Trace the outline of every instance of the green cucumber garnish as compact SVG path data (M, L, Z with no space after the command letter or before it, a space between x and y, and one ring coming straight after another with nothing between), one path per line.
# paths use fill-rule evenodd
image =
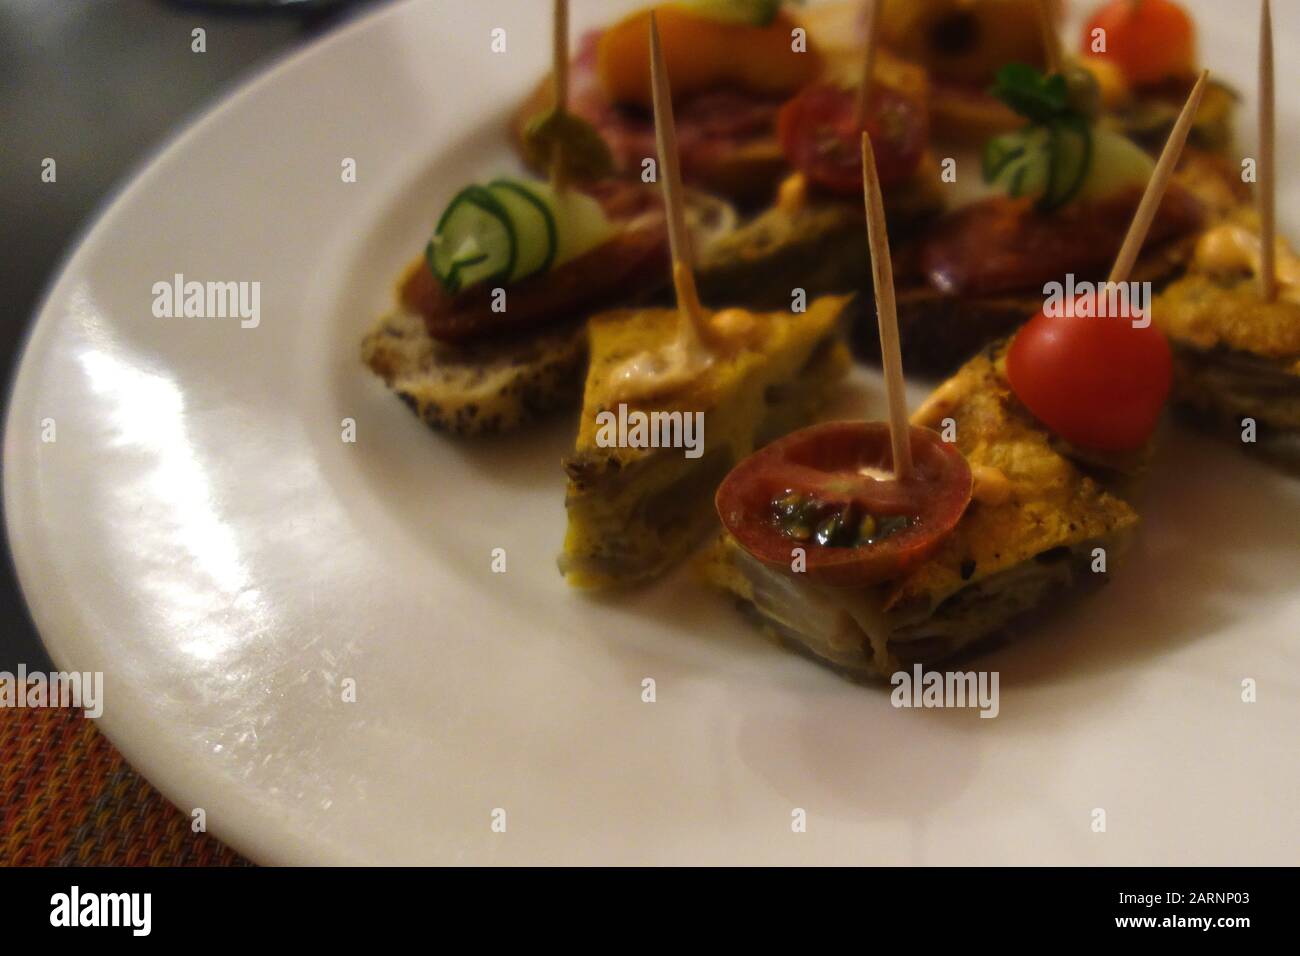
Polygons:
M514 268L507 281L514 282L548 269L554 260L558 246L558 239L555 220L551 210L532 190L511 180L500 179L489 184L488 188L507 211L515 231L517 253Z
M982 158L982 174L985 182L990 183L996 182L1011 162L1023 159L1029 147L1017 136L1000 136L989 140L985 147Z
M994 138L986 145L983 157L984 180L1003 187L1012 196L1035 196L1040 212L1052 212L1074 201L1101 199L1134 185L1143 186L1154 167L1139 147L1119 135L1093 125L1087 111L1090 102L1081 89L1072 89L1065 75L1047 76L1024 64L1012 64L1001 69L991 93L1029 120L1029 124L1018 132Z
M1070 114L1051 123L1052 144L1049 155L1049 173L1046 188L1038 204L1040 210L1049 212L1067 204L1078 194L1091 169L1093 153L1093 131L1086 118L1080 115Z
M514 270L517 250L515 230L508 211L490 191L478 185L469 185L455 196L438 222L435 233L426 250L426 257L433 272L440 280L448 293L455 294L467 286L486 281L495 281L508 278Z
M1082 119L1057 121L1049 126L1031 126L1019 132L994 138L985 146L982 165L985 181L1001 188L1014 197L1035 196L1039 211L1050 212L1074 201L1101 200L1128 189L1143 189L1155 168L1151 158L1137 145L1123 136L1105 129L1087 125Z
M1050 163L1054 140L1050 130L1039 127L1030 127L1022 131L997 137L989 141L985 148L983 159L983 172L985 181L999 186L1014 198L1027 195L1042 196L1050 177Z
M425 253L429 266L450 295L481 282L515 283L561 265L608 241L616 232L597 199L571 186L558 193L548 183L502 178L485 185L470 185L458 192L441 217Z
M1104 128L1093 128L1093 153L1088 174L1077 197L1084 200L1100 199L1128 190L1143 190L1154 172L1155 164L1151 156L1128 137Z

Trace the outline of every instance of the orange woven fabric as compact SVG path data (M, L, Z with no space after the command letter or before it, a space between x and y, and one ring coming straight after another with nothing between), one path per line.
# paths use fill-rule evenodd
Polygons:
M0 709L0 865L135 866L139 865L202 866L249 865L243 858L210 835L191 832L191 820L140 777L80 710L51 708Z

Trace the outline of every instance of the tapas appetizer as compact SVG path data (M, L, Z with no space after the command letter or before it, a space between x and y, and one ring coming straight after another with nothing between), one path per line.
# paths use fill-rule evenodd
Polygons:
M1116 256L1155 162L1131 140L1105 127L1075 99L1061 74L1045 75L1027 66L1015 65L1003 69L994 91L1025 118L1022 129L990 139L984 149L982 172L991 194L946 213L900 250L899 320L905 358L923 372L946 372L990 342L1007 335L1037 309L1048 285L1055 282L1097 283ZM1131 279L1162 284L1182 273L1196 237L1208 219L1235 204L1239 193L1219 165L1184 160L1158 210Z
M701 287L706 299L727 300L719 292L744 285L747 305L768 309L788 305L794 287L809 295L856 293L859 301L870 287L869 275L855 251L866 238L860 203L860 132L870 131L876 146L883 187L887 188L886 211L896 237L911 238L945 207L939 164L931 148L926 72L877 49L881 2L867 0L864 37L858 42L835 47L823 76L788 100L776 115L776 132L789 171L777 190L774 204L717 241L704 261L707 275ZM837 5L817 8L824 19L814 21L810 10L803 22L819 24L813 35L838 35L856 36L851 24L838 23L827 15L861 8Z
M1092 13L1082 35L1080 63L1098 78L1106 97L1111 120L1123 133L1154 152L1166 140L1181 107L1201 70L1198 62L1195 22L1182 6L1172 0L1110 0ZM1210 82L1189 136L1193 149L1226 156L1231 151L1237 93L1221 81Z
M1275 166L1273 51L1270 4L1264 0L1261 15L1259 140L1257 206L1244 206L1199 237L1189 275L1168 287L1152 306L1156 323L1170 338L1174 359L1174 400L1214 424L1226 426L1238 440L1293 458L1300 429L1300 261L1277 231L1275 214L1276 170Z
M667 246L662 213L640 189L622 184L590 191L573 186L561 191L540 180L501 178L464 187L444 209L424 257L410 264L398 286L396 308L380 320L363 342L363 359L428 425L462 436L509 431L558 408L573 405L585 355L585 320L595 309L651 297L662 289Z
M557 0L554 24L555 102L529 131L530 147L547 158L549 181L506 176L462 187L443 210L422 257L409 265L398 285L395 309L381 318L362 343L363 360L429 426L460 436L507 432L578 400L586 349L586 319L600 308L648 301L664 289L669 242L656 189L642 184L609 178L610 160L600 136L567 108L567 2ZM710 196L690 195L690 218L702 247L734 226L734 210Z
M671 242L676 308L625 309L596 316L590 323L590 359L575 451L565 461L568 528L559 565L569 584L590 588L629 584L655 576L678 562L705 536L712 523L711 496L725 473L764 440L805 421L850 363L837 322L846 299L830 297L813 301L806 312L755 313L741 308L706 310L695 288L691 239L686 229L668 76L655 14L647 17L658 155Z
M865 286L859 257L843 255L842 248L860 246L864 227L857 207L857 134L865 126L873 131L882 160L891 221L899 235L943 209L938 164L929 150L926 71L883 51L875 55L870 33L860 36L860 1L796 9L771 0L714 0L657 5L669 70L677 78L673 90L684 182L758 211L755 216L700 253L698 281L703 300L730 303L742 289L745 304L758 308L788 308L793 287L812 295L849 292ZM636 40L645 32L646 10L583 39L576 59L564 67L573 78L572 110L611 144L616 174L640 181L655 150L644 52ZM514 116L513 137L525 162L539 169L547 152L529 147L530 132L552 107L551 82L544 81Z
M785 171L785 159L775 135L775 116L786 100L823 72L824 63L815 41L794 42L795 21L779 0L684 0L655 7L663 34L665 57L674 78L673 96L678 119L684 183L742 202L767 202ZM650 12L649 7L581 38L573 62L564 66L572 80L570 108L608 143L615 173L639 180L645 160L655 154L648 63L643 41ZM511 128L523 160L535 166L546 158L529 147L530 132L550 108L552 82L548 79L517 109Z
M1156 328L1123 317L1081 318L1039 312L1009 343L973 358L907 422L889 245L869 144L864 143L867 218L890 411L890 424L843 422L814 426L774 442L741 463L724 479L715 501L725 533L700 564L705 580L734 595L768 631L851 675L886 679L903 667L934 664L1002 630L1015 618L1087 580L1104 581L1125 550L1140 518L1130 505L1089 476L1057 447L1059 436L1073 447L1104 454L1137 450L1150 440L1169 390L1169 348ZM1110 282L1125 283L1163 198L1195 113L1204 78L1197 85L1151 178L1112 270Z

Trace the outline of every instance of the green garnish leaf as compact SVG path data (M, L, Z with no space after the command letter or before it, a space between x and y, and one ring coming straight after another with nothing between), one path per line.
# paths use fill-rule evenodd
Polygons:
M1018 113L1034 123L1048 123L1074 111L1070 101L1069 89L1065 78L1057 73L1047 77L1034 67L1025 64L1013 63L1005 66L999 71L990 93Z
M1046 75L1026 64L1009 64L1001 69L990 92L1029 121L1024 129L992 139L986 144L982 159L982 172L987 183L1000 182L1011 196L1037 195L1036 209L1049 214L1069 203L1080 191L1093 161L1093 135L1089 117L1079 106L1081 98L1073 94L1066 77L1060 74Z
M584 182L598 180L614 173L614 161L611 151L599 133L591 124L567 111L550 110L535 117L528 123L523 135L523 148L527 165L537 169L551 169L558 147L561 166L560 173L567 182Z

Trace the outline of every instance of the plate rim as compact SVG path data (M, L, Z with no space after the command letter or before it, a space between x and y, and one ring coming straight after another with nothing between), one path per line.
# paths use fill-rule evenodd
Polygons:
M22 334L9 375L0 434L0 469L3 473L0 521L9 565L28 618L56 670L66 669L66 646L49 636L52 627L47 614L40 610L44 599L36 594L36 571L31 564L33 545L11 521L22 467L10 440L23 396L35 386L27 385L43 339L52 333L58 317L49 313L50 304L75 271L90 245L100 240L130 195L147 181L154 169L228 111L235 109L264 86L360 32L376 28L380 22L418 4L422 0L386 0L377 7L357 13L301 45L274 55L248 74L221 86L208 102L190 113L120 176L90 212L65 247L42 288ZM321 865L321 859L296 858L288 840L278 845L276 853L256 841L259 835L250 827L213 821L207 832L250 861L262 865ZM118 732L113 719L101 714L95 726L122 756L130 768L178 809L176 786L158 783L168 775L154 773L151 761L130 734ZM333 863L349 863L345 857L335 856Z

